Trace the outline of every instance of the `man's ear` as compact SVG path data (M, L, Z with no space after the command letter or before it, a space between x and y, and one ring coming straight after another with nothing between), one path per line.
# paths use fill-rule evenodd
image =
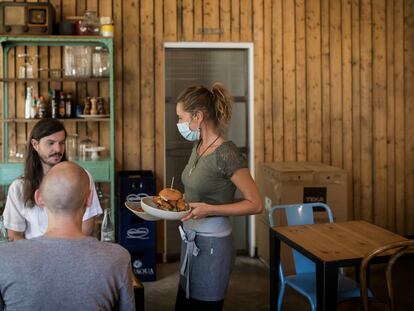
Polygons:
M37 189L34 194L34 198L37 205L40 207L44 208L45 206L44 202L41 196L40 190L38 189Z
M39 141L38 141L35 139L31 139L31 144L36 151L38 151Z

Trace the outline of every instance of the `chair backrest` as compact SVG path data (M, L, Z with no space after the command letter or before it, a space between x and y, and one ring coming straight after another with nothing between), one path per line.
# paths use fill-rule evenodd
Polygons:
M286 221L288 226L310 224L314 224L314 208L323 208L327 213L329 222L333 223L333 218L332 213L328 205L321 203L304 203L302 204L280 205L273 206L269 211L269 222L271 227L275 227L275 220L274 215L277 210L284 209L286 216ZM305 257L296 251L293 251L294 260L296 273L299 274L300 273L315 272L315 264L310 260Z
M386 269L386 278L389 310L393 311L395 308L392 280L392 274L391 276L392 269L397 259L403 255L409 252L414 252L414 240L405 240L407 241L396 242L380 247L365 255L361 263L360 272L360 280L361 298L363 306L364 311L369 311L367 280L367 268L370 262L376 257L385 253L386 252L393 251L388 262Z

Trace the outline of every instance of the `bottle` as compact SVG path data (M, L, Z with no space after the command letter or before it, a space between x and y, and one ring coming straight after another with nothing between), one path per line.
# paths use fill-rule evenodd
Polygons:
M101 241L106 242L115 242L115 237L113 224L112 224L110 216L110 208L105 208L104 211L104 215L102 223L101 232Z
M27 89L25 101L25 117L26 119L30 119L31 117L31 113L33 98L33 87L27 87Z
M59 108L56 97L56 93L54 91L52 96L51 103L51 117L54 118L58 118L59 114Z
M1 216L0 214L0 243L7 242L9 241L8 237L7 230L4 225L3 218L2 214Z
M98 97L97 100L97 114L102 115L104 114L104 101L103 97Z
M83 114L84 108L82 103L80 102L79 101L76 105L75 116L79 118Z
M32 102L31 109L31 118L33 119L37 118L38 114L37 100L35 96Z
M59 101L59 116L60 118L64 118L66 113L65 110L66 107L65 96L64 92L60 92Z
M72 95L71 93L67 93L66 98L66 103L65 107L66 115L67 118L71 118L72 116Z
M47 116L47 108L45 100L43 96L40 96L38 100L38 105L37 103L38 109L38 116L40 119L48 117Z
M89 115L90 113L90 99L91 98L87 97L84 99L84 103L83 108L84 108L83 113L85 115Z

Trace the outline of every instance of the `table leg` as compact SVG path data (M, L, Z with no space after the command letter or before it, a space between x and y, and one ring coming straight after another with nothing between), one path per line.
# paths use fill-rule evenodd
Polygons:
M336 309L337 298L338 280L338 266L321 262L317 262L316 265L317 291L317 310L330 311Z
M281 242L276 236L271 227L269 232L270 250L270 278L269 276L270 282L270 310L277 310L277 306L279 295L279 281L280 283L278 269L280 262L280 248Z

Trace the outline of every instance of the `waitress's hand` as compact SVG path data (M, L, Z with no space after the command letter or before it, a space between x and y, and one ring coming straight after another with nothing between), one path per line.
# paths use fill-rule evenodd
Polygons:
M209 216L210 209L211 205L205 203L199 202L195 203L191 203L189 204L191 211L191 212L180 220L185 221L186 221L190 219L200 219Z

